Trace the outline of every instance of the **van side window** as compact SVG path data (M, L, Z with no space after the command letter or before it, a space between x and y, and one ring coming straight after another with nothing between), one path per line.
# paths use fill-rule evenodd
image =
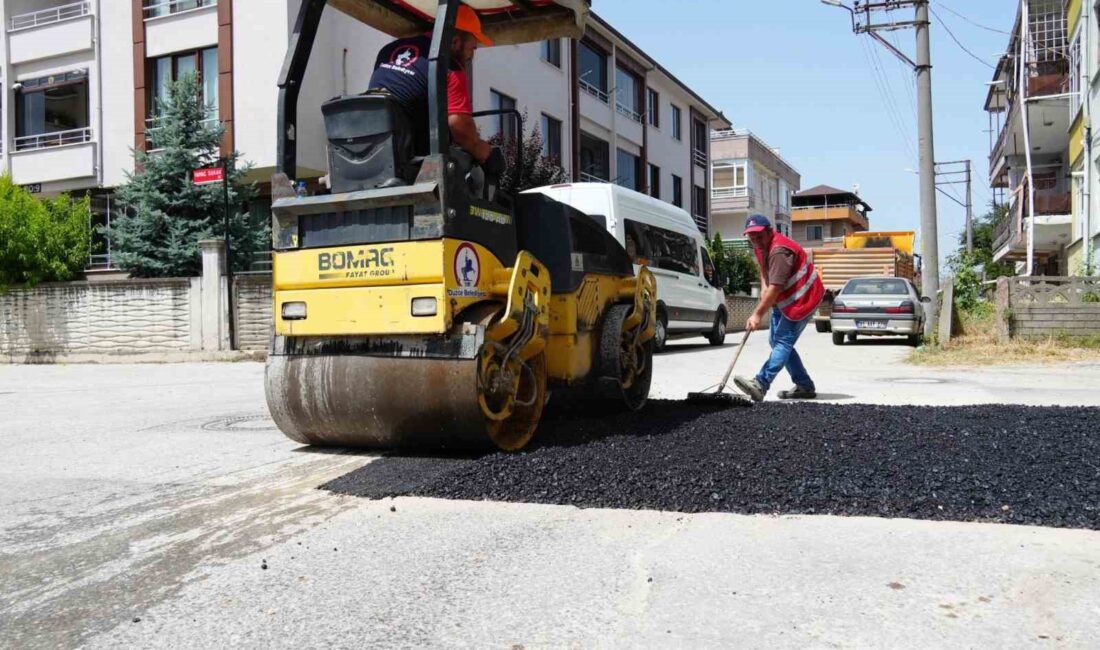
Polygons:
M699 272L698 256L694 240L688 236L661 228L650 226L648 230L650 244L657 268L697 276Z
M625 231L624 244L627 252L633 263L640 265L649 265L652 261L649 249L648 242L647 226L638 222L628 219L624 219Z

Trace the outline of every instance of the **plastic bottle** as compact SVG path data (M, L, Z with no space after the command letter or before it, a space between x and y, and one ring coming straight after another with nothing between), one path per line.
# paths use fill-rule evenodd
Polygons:
M306 185L306 182L303 180L298 180L296 188L296 197L303 198L308 196Z

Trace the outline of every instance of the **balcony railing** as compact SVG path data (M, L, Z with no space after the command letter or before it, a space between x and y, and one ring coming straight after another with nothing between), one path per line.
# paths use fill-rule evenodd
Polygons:
M581 182L604 183L609 183L608 179L602 178L589 173L583 172L579 172L579 178Z
M702 150L698 149L692 149L692 157L694 164L695 164L701 167L706 168L708 164L708 156L706 152Z
M747 187L714 187L712 190L712 198L737 198L752 197L752 189Z
M84 1L13 16L9 22L9 31L32 28L89 15L91 11L90 2Z
M606 104L609 103L609 97L607 93L587 82L581 79L578 83L579 83L581 90L595 97Z
M217 0L145 0L144 7L144 16L146 19L151 18L165 16L210 6L217 5Z
M146 119L145 135L147 143L151 146L154 145L152 141L154 136L162 127L157 124L163 119L160 115ZM209 128L216 127L219 122L216 108L212 109L207 108L207 113L208 117L200 122L203 126Z
M620 114L638 123L642 123L641 115L623 104L616 102L616 111Z
M14 146L14 151L19 152L36 150L65 145L82 144L92 141L92 130L89 126L84 128L49 133L25 136L15 138L13 142Z

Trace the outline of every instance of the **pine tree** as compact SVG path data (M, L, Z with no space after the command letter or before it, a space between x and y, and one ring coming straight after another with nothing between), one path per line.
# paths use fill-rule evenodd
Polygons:
M136 173L127 175L127 183L118 189L117 196L125 209L124 214L115 219L108 231L117 265L137 277L185 277L199 275L201 266L198 242L203 239L223 238L224 232L224 191L221 183L198 186L191 181L194 169L220 165L219 146L224 130L220 124L206 122L207 108L202 101L200 84L194 74L187 74L171 86L154 127L149 132L151 152L135 151ZM269 224L255 222L248 213L248 204L256 198L255 186L244 181L250 165L241 163L239 153L233 151L225 161L229 183L230 235L234 271L248 270L254 252L267 250L269 246Z

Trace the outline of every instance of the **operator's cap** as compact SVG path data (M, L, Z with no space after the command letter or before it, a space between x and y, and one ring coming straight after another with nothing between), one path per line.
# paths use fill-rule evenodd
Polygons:
M772 224L764 215L758 214L753 214L747 218L745 223L744 234L763 231L772 229Z
M458 11L455 25L458 30L472 34L481 44L489 47L493 46L494 42L483 34L480 20L475 10L465 4L460 4Z

